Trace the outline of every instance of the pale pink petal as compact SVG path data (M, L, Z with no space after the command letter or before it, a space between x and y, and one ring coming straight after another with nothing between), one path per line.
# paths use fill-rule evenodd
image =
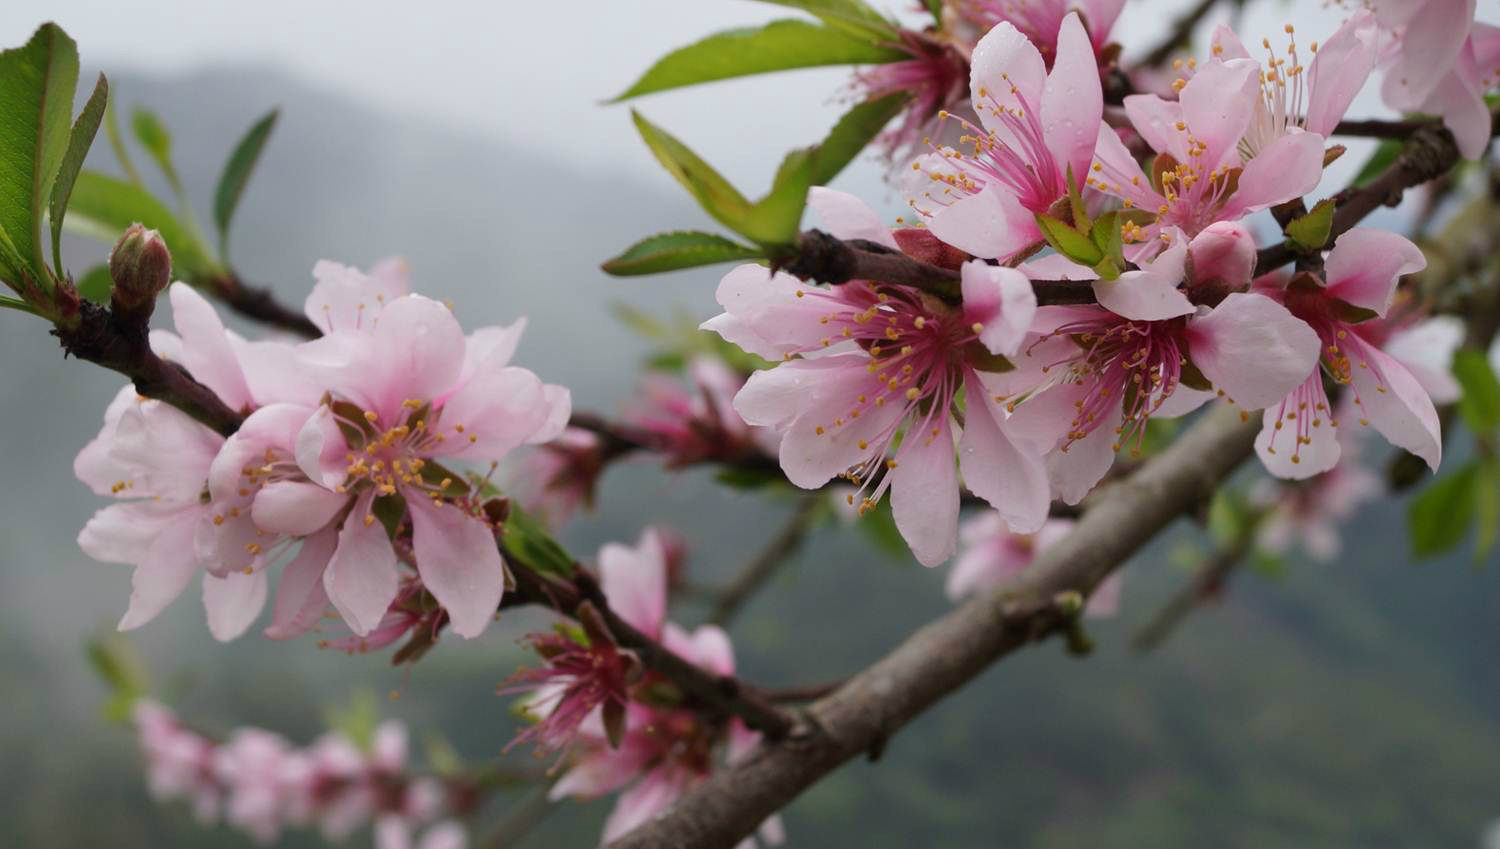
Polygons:
M965 425L959 445L959 460L965 483L972 492L987 501L1011 528L1020 533L1030 533L1040 528L1047 516L1051 495L1041 451L1033 446L1015 444L1007 434L1002 423L1004 414L996 404L989 400L981 384L971 377L967 383L969 400Z
M1236 221L1218 221L1208 226L1193 238L1187 249L1192 262L1194 284L1202 284L1216 281L1222 285L1236 289L1251 281L1257 258L1257 250L1254 238L1248 228Z
M1283 306L1261 294L1232 293L1208 315L1192 320L1186 330L1191 360L1216 388L1223 390L1233 402L1248 410L1260 409L1277 402L1288 394L1314 370L1321 347L1316 333Z
M789 480L800 488L817 489L837 475L866 460L883 445L882 437L889 434L903 414L902 404L889 403L868 409L857 418L844 418L860 404L859 397L879 394L884 387L872 378L859 357L840 357L853 361L843 379L828 378L795 421L787 428L780 446L780 463Z
M408 295L390 302L380 314L372 339L373 361L355 365L362 373L358 378L375 410L385 419L395 421L400 418L402 401L409 399L432 399L444 394L456 384L464 366L466 340L458 321L445 304L417 295Z
M658 636L665 620L667 597L667 580L666 557L660 538L653 529L647 529L635 549L619 543L608 543L601 547L598 558L601 587L613 610L628 623L650 636Z
M1225 164L1238 164L1236 148L1249 125L1256 104L1262 96L1260 86L1260 65L1252 60L1231 59L1225 62L1211 62L1201 66L1179 94L1183 118L1203 153L1197 158L1198 168L1209 172Z
M341 331L368 330L386 304L408 293L406 263L398 257L380 261L367 275L353 267L323 259L314 265L313 273L316 283L305 302L304 310L309 319L326 334Z
M1009 22L1001 22L982 37L972 51L970 81L971 99L984 127L1009 144L1015 138L1009 127L994 114L996 104L1007 109L1023 108L1017 94L1026 101L1028 111L1039 107L1046 79L1045 63L1040 53L1027 37Z
M1086 618L1108 618L1117 615L1119 609L1122 592L1123 576L1120 571L1116 571L1105 578L1094 590L1089 597L1083 613Z
M1327 257L1325 267L1326 290L1328 295L1356 306L1371 310L1382 317L1387 313L1400 276L1422 270L1427 265L1421 249L1407 239L1395 233L1361 226L1341 234Z
M1237 190L1227 203L1220 217L1232 218L1303 196L1317 188L1323 172L1324 140L1314 133L1290 132L1274 141L1248 162L1240 176Z
M128 384L120 389L106 408L103 425L98 435L87 444L75 458L73 469L76 477L90 488L98 496L119 496L122 492L117 487L119 483L133 477L133 469L111 456L118 422L127 410L142 403L133 385Z
M486 371L506 367L515 353L527 324L526 318L519 318L507 327L493 326L480 328L467 336L464 367L459 382L466 382L476 374Z
M726 341L751 354L770 360L781 359L788 349L788 345L771 343L758 335L749 323L726 311L708 319L699 325L699 330L716 333Z
M131 630L149 622L182 593L200 568L193 545L193 537L196 532L197 518L194 511L183 512L175 521L164 526L133 574L131 595L128 610L117 626L122 631Z
M1179 384L1170 395L1165 397L1152 413L1153 418L1169 419L1183 416L1195 411L1204 404L1214 399L1216 395L1213 391L1197 390Z
M1434 471L1439 467L1442 451L1441 429L1434 405L1420 384L1405 367L1392 357L1367 344L1355 343L1349 353L1353 363L1351 382L1364 417L1391 443L1421 457Z
M543 403L548 411L540 427L527 440L527 444L536 445L554 441L564 433L568 428L572 413L571 392L568 388L559 385L543 384Z
M1279 478L1299 480L1308 478L1334 468L1340 458L1341 450L1339 431L1328 418L1322 419L1320 426L1309 429L1306 444L1298 445L1296 421L1281 418L1288 412L1298 412L1294 406L1296 395L1287 399L1287 407L1277 404L1267 407L1263 414L1263 425L1255 443L1256 453L1269 473ZM1322 380L1322 373L1314 373L1309 380ZM1344 421L1343 427L1352 426L1352 422ZM1279 432L1276 428L1278 421L1283 425Z
M1152 186L1139 165L1120 139L1119 134L1107 124L1103 124L1100 128L1095 157L1102 170L1098 172L1091 172L1090 185L1128 200L1138 208L1150 210L1158 209L1166 201Z
M1056 385L1031 395L1017 405L1005 423L1005 431L1012 440L1023 444L1035 453L1046 454L1052 451L1072 428L1072 424L1076 411L1075 404L1084 398L1085 389L1081 384L1069 383ZM1049 340L1050 348L1075 355L1078 349L1072 340L1064 339Z
M727 676L734 674L735 662L731 641L726 632L718 626L704 625L689 633L672 623L668 622L663 627L662 641L665 646L685 659L717 675Z
M1456 402L1461 394L1461 388L1452 375L1451 368L1454 353L1462 342L1465 334L1464 322L1456 316L1432 316L1407 329L1394 333L1384 347L1386 352L1404 364L1424 388L1435 405Z
M373 495L368 493L359 498L339 534L337 547L324 574L324 587L328 597L355 635L364 636L377 626L397 594L399 578L395 553L384 527L371 513Z
M1304 126L1308 131L1327 137L1341 119L1373 70L1378 54L1376 23L1373 14L1362 9L1357 11L1329 38L1320 44L1307 72L1308 102Z
M182 340L181 364L200 382L212 389L231 408L240 408L253 400L250 391L220 319L213 307L204 297L180 281L169 288L169 298L172 306L174 326Z
M750 425L775 427L787 423L798 414L817 389L820 380L829 375L829 369L837 370L852 364L843 357L825 357L812 360L795 360L782 363L772 368L753 372L734 398L733 405L736 412Z
M95 513L85 525L78 537L79 546L90 557L105 562L139 564L147 562L153 544L169 527L180 521L190 521L189 513L196 512L196 508L149 499L111 505Z
M1170 246L1154 259L1143 263L1141 269L1123 272L1116 280L1094 280L1092 287L1099 304L1118 315L1131 320L1148 321L1163 320L1194 313L1196 308L1179 288L1185 277L1185 263L1188 251L1187 241L1178 230Z
M1042 237L1033 213L1021 205L1009 188L999 184L992 184L939 210L927 222L929 230L942 241L977 257L997 259L1008 258L1040 241Z
M343 459L347 451L347 446L329 407L325 405L318 408L299 431L294 444L295 457L299 468L314 482L331 489L342 483L347 476Z
M909 430L898 457L898 466L888 473L893 477L890 488L891 507L896 526L919 562L927 566L938 565L952 555L956 542L959 499L957 472L955 467L953 437L943 410L940 420L922 428Z
M1233 59L1249 59L1253 58L1237 35L1226 25L1220 24L1214 30L1210 39L1210 52L1213 57L1222 61Z
M980 260L971 260L961 267L961 288L965 320L981 326L977 332L980 341L991 353L1006 356L1014 354L1024 338L1037 311L1037 300L1031 281L1020 270L990 265Z
M407 504L413 527L413 541L417 568L425 587L447 611L456 633L465 638L477 637L494 618L504 591L504 566L492 529L482 520L453 505L436 506L423 497L408 492Z
M257 569L248 574L241 572L232 572L221 578L206 573L203 578L203 598L209 630L215 638L222 642L233 640L245 632L263 609L267 596L267 578L264 569Z
M296 537L308 536L326 527L349 502L349 496L336 493L314 484L298 481L277 481L265 485L255 496L252 507L252 518L256 525L270 532Z
M657 755L655 745L642 745L642 740L634 734L628 734L619 749L602 748L592 751L561 776L548 792L548 798L554 801L569 797L593 798L615 791L640 775Z
M288 639L304 633L315 626L329 603L323 580L323 575L336 548L339 534L336 529L330 527L303 540L299 553L283 568L278 581L271 625L266 628L265 635L273 639Z
M1141 94L1124 97L1123 105L1132 126L1154 151L1169 154L1180 162L1187 162L1190 158L1186 131L1177 128L1185 122L1182 104L1176 101L1168 101L1156 95ZM1106 125L1100 128L1101 137L1105 132L1115 136L1115 143L1120 144L1116 131ZM1130 156L1132 166L1138 171L1139 167ZM1142 207L1150 210L1156 207Z
M724 276L716 292L717 302L743 326L745 333L737 333L733 324L726 339L741 344L737 336L762 343L746 349L771 359L779 359L784 354L812 344L826 333L821 321L829 310L821 298L808 295L822 295L820 290L783 273L773 273L759 265L741 265ZM716 325L704 328L724 333L726 328Z
M1382 94L1387 104L1401 110L1417 109L1459 59L1474 19L1476 0L1441 0L1435 3L1415 3L1398 0L1381 0L1374 5L1377 16L1389 26L1404 26L1400 41L1400 53L1394 63L1386 69Z
M826 231L837 238L845 240L861 239L877 243L895 250L899 250L890 228L870 206L857 196L844 192L817 186L809 191L807 203L818 215Z
M1062 22L1058 33L1057 50L1052 69L1047 78L1041 100L1041 118L1046 146L1066 173L1069 168L1081 190L1094 152L1103 106L1099 69L1093 46L1077 13L1070 13Z
M314 374L301 367L300 355L294 346L278 341L246 341L231 333L230 344L241 367L253 405L264 406L276 403L293 403L311 408L318 404L324 391Z
M1072 506L1080 503L1111 468L1117 453L1115 449L1116 430L1123 419L1122 409L1116 405L1105 420L1094 430L1081 439L1075 441L1064 450L1060 448L1047 456L1046 461L1048 474L1055 496Z
M478 374L450 397L442 407L433 431L445 435L445 441L433 451L439 455L488 461L501 459L512 450L527 442L534 434L554 427L558 407L557 398L549 398L544 385L536 375L523 368L508 367Z

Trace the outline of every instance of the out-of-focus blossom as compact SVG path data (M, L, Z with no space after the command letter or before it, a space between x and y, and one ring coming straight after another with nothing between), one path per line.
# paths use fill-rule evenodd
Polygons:
M1110 32L1124 5L1124 0L958 0L953 5L959 15L985 33L1002 23L1011 24L1033 44L1050 69L1059 52L1060 32L1068 15L1075 12L1081 17L1081 22L1088 34L1096 55L1102 57Z
M941 112L957 106L966 96L969 68L966 55L948 40L903 30L900 40L891 45L908 54L911 58L872 66L855 74L852 87L866 101L902 93L910 95L900 120L877 140L891 160L911 156L931 133Z
M961 144L973 150L939 149L913 163L911 204L938 238L977 257L1006 259L1021 253L1043 240L1036 217L1067 196L1069 173L1081 190L1101 126L1102 92L1094 51L1077 13L1068 14L1057 33L1057 55L1049 73L1042 54L1023 31L1004 21L984 36L974 50L970 83L972 105L983 127L970 126Z
M1500 83L1500 27L1474 20L1476 0L1380 0L1374 3L1376 18L1389 35L1385 50L1385 77L1382 89L1383 98L1391 108L1439 115L1453 132L1462 155L1473 160L1483 154L1492 133L1492 116L1484 95Z
M597 482L606 462L599 437L591 431L568 426L553 440L535 446L520 463L515 478L519 500L553 527L564 525L579 508L592 505Z
M919 561L932 566L951 556L955 543L959 501L958 466L971 490L1002 512L1014 527L1036 530L1046 518L1049 496L1040 458L1010 440L1004 409L982 387L981 374L999 358L1016 352L1037 310L1029 279L1017 270L971 261L962 267L963 307L951 307L917 289L856 281L830 288L815 287L758 266L741 266L724 277L716 296L726 312L702 325L750 352L782 363L752 375L733 403L748 424L781 428L780 460L783 471L798 486L817 489L835 477L844 477L860 488L858 500L871 509L889 488L895 522ZM847 195L822 189L811 198L831 231L844 238L875 238L896 250L897 243L869 209ZM961 391L968 393L961 436L955 437L954 401Z
M960 527L961 550L948 577L945 587L949 599L956 602L967 596L982 593L995 588L1025 571L1040 553L1070 532L1075 523L1067 519L1050 519L1034 534L1015 534L999 515L991 511L986 511L964 521ZM1120 594L1120 575L1115 572L1092 593L1084 610L1085 616L1111 616L1117 612Z
M1301 479L1334 467L1340 455L1339 422L1333 418L1324 385L1324 372L1351 392L1360 425L1370 424L1394 444L1422 457L1435 470L1441 458L1441 433L1435 408L1423 384L1401 362L1366 339L1356 329L1362 321L1387 315L1400 277L1426 267L1420 249L1402 236L1368 228L1356 228L1341 235L1327 257L1323 277L1302 273L1283 285L1263 280L1257 289L1284 302L1287 308L1316 332L1321 344L1320 368L1315 365L1296 388L1280 404L1268 406L1256 448L1267 469L1279 477Z
M745 383L745 377L733 371L720 360L700 357L692 360L687 367L688 386L666 375L654 374L646 378L642 399L627 412L624 420L654 436L669 467L681 467L711 460L723 461L774 453L778 441L773 431L747 424L733 406L733 399Z

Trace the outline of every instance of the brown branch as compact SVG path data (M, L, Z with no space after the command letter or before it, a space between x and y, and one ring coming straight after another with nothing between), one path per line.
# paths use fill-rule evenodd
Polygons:
M957 302L960 296L960 271L919 260L883 245L865 240L842 240L814 228L799 235L795 253L779 269L801 278L836 285L855 280L866 280L921 289L950 302ZM1033 280L1032 284L1040 305L1088 304L1096 302L1089 281L1049 280Z
M1453 135L1444 127L1430 123L1415 130L1394 162L1376 178L1364 186L1347 188L1334 196L1336 206L1330 234L1330 240L1351 229L1373 211L1383 205L1394 206L1400 203L1405 190L1441 176L1459 162L1460 157ZM1259 253L1255 274L1264 274L1299 258L1304 255L1288 241L1262 249Z
M729 623L744 605L776 572L801 545L822 500L818 494L804 496L784 526L743 568L719 596L708 621L721 626Z
M247 284L232 272L203 281L200 285L236 313L245 317L278 329L306 338L315 338L321 336L321 330L300 311L287 306L278 301L269 287L259 287Z
M1251 452L1259 421L1244 421L1236 411L1215 409L1167 449L1099 500L1070 534L1045 551L1022 578L967 603L916 632L891 653L806 710L805 719L787 740L765 746L756 754L697 785L665 813L611 844L611 849L707 849L732 846L752 833L765 819L842 763L883 744L889 737L931 705L961 687L1001 657L1067 626L1072 619L1055 600L1065 593L1087 594L1121 563L1177 517L1194 509Z
M149 309L142 315L116 311L85 301L72 321L58 324L52 332L60 341L65 353L115 371L129 377L140 395L165 402L226 437L235 433L244 417L231 409L210 389L197 381L182 367L159 358L149 346L147 322Z

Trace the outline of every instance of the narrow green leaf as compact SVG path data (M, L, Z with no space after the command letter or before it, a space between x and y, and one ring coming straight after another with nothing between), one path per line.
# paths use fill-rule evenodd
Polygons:
M633 109L632 118L643 139L664 168L686 188L712 217L731 229L739 232L741 222L751 206L743 195L705 161L670 134L650 122Z
M800 9L813 15L828 24L875 42L896 42L899 37L897 27L874 9L860 0L761 0L773 4Z
M1471 463L1458 470L1437 479L1412 501L1408 508L1408 528L1413 555L1420 557L1434 555L1451 549L1463 539L1475 517L1475 480L1478 476L1478 464Z
M816 163L812 176L812 185L826 185L852 161L885 127L902 109L908 101L910 95L899 93L875 100L865 101L856 105L842 116L818 146Z
M35 278L29 270L30 264L19 252L3 227L0 227L0 278L17 291L21 291L21 284L24 278Z
M113 99L106 104L104 126L107 138L114 153L129 182L138 185L142 185L143 181L132 160L119 127L116 108Z
M41 283L49 280L42 236L41 223L53 180L60 167L68 139L78 72L77 45L56 24L42 24L25 46L0 52L0 225L24 265L13 270Z
M788 246L794 241L799 231L801 220L817 163L817 147L793 150L784 159L774 179L770 192L753 206L742 218L737 231L761 245L768 247Z
M714 234L691 231L682 231L653 235L635 244L619 255L602 264L604 272L617 276L634 276L658 273L738 260L752 260L762 258L762 252Z
M1286 228L1286 235L1300 247L1311 250L1321 249L1326 245L1330 237L1335 207L1334 199L1328 198L1318 202L1310 212L1289 222Z
M1080 232L1061 220L1049 215L1036 215L1038 224L1049 245L1065 257L1089 267L1095 266L1104 258L1104 254L1094 243L1090 236Z
M101 72L91 95L73 125L68 144L55 179L50 198L49 210L54 267L59 275L63 274L60 248L60 236L69 198L79 172L97 133L108 101L108 82Z
M36 315L36 310L24 301L6 296L0 296L0 308L4 308Z
M924 0L924 6L928 12L932 15L935 24L939 26L943 26L943 0Z
M214 218L218 229L221 254L228 258L228 233L231 220L244 189L278 117L278 110L273 109L250 128L237 145L226 163L219 179L215 195Z
M1451 368L1463 391L1459 403L1460 410L1468 426L1477 435L1488 435L1500 427L1500 383L1483 352L1465 348L1455 353Z
M1492 455L1481 460L1474 482L1474 497L1476 520L1475 561L1480 565L1484 564L1493 550L1500 534L1500 461Z
M550 535L542 524L512 500L504 527L504 540L506 549L520 564L537 572L557 575L564 578L573 577L574 561L562 546Z
M88 170L80 172L69 206L68 228L112 244L130 224L137 222L160 232L172 253L174 267L182 278L192 281L222 273L223 269L212 257L210 252L179 220L166 206L140 186Z
M97 265L87 270L75 283L80 295L87 300L95 303L106 304L110 301L113 286L113 282L106 265Z
M132 114L132 128L136 137L164 174L175 193L181 196L183 192L182 184L171 159L172 137L165 125L155 113L144 107L137 107Z
M869 40L830 26L797 19L774 21L760 27L735 29L715 34L667 54L659 60L625 91L615 98L615 102L651 93L720 80L792 69L834 65L885 63L910 58L905 52L874 44Z
M1400 154L1403 147L1403 142L1393 139L1387 139L1380 142L1353 181L1353 185L1357 187L1366 185L1390 166Z

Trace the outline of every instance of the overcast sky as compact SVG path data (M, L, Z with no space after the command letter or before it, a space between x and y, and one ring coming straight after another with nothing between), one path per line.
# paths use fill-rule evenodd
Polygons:
M205 65L266 64L361 100L453 126L499 134L576 159L637 172L656 172L655 165L631 132L625 108L598 106L662 53L712 31L796 15L797 11L745 0L584 0L580 2L389 2L385 0L259 0L253 3L95 0L10 0L0 5L0 44L20 44L43 18L57 19L79 42L85 66L184 73ZM832 101L848 72L838 68L795 72L649 97L639 102L640 109L675 132L751 190L763 186L783 150L816 140L841 108ZM1244 39L1250 43L1294 17L1307 37L1323 37L1340 15L1315 0L1252 2ZM1149 44L1188 0L1131 0L1115 34L1126 45ZM1481 0L1481 15L1495 21L1500 0Z

